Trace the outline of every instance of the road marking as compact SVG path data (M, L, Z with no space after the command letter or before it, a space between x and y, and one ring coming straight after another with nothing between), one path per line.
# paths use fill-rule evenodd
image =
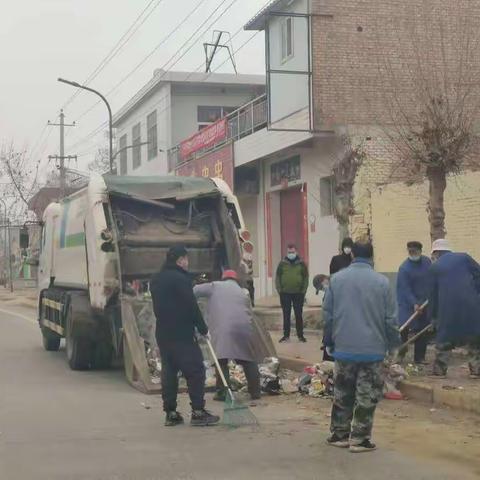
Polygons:
M30 323L35 324L38 322L30 317L27 317L27 316L13 311L1 309L0 307L0 313L4 313L4 314L16 316L25 320L29 322Z

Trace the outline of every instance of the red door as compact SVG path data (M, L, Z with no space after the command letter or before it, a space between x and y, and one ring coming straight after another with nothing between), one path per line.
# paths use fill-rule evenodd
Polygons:
M287 250L288 244L292 243L296 245L300 256L306 261L308 261L308 241L306 223L306 191L302 192L301 188L292 188L280 192L281 237L282 256L284 256Z

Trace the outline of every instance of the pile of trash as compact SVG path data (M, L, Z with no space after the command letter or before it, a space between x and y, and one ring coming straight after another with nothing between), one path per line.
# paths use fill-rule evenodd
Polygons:
M333 397L334 387L334 363L326 361L319 364L305 367L304 372L297 380L298 388L299 392L305 395L316 398L329 398Z
M399 389L399 384L403 381L408 377L408 373L401 365L397 364L393 364L389 366L386 364L386 372L384 386L384 398L391 400L402 400L403 396Z

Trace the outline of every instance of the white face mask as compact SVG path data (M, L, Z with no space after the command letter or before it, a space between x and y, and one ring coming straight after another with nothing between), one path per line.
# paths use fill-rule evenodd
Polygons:
M343 251L346 255L350 255L352 250L350 247L345 247L344 246Z
M287 256L288 259L292 261L296 259L297 257L297 253L288 253Z
M421 256L416 256L410 255L409 258L412 262L419 262L421 260Z

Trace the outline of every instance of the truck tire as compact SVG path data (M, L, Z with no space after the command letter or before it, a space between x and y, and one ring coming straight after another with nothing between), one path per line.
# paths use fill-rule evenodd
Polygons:
M52 332L48 329L42 326L41 330L44 349L47 351L58 351L60 347L61 337L58 335Z
M70 305L66 324L66 348L68 364L72 370L88 370L92 365L92 360L93 346L91 340L87 338L73 335L72 332L72 306Z
M112 345L107 341L102 341L95 344L94 348L93 361L93 368L98 369L106 369L110 368L112 363L113 353Z

